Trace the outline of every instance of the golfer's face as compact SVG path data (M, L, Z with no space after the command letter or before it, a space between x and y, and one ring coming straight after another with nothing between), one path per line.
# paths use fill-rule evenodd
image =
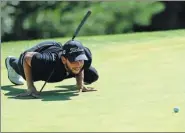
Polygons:
M68 67L71 71L72 72L75 74L78 74L82 68L84 64L84 61L83 60L72 62L71 63L68 59L67 61L67 65Z

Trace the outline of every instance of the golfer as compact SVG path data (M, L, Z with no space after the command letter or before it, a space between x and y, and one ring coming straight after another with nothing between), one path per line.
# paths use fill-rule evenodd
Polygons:
M60 43L53 41L46 41L42 42L31 48L21 53L20 57L16 58L12 56L8 56L5 61L6 66L8 73L8 77L11 82L16 85L23 85L25 81L27 84L27 91L17 96L29 96L39 97L39 93L34 85L34 82L39 81L45 81L49 83L59 82L69 78L76 78L76 84L78 90L84 92L90 90L83 84L90 84L98 80L99 76L96 70L92 65L92 55L89 49L83 46L81 42L75 40L71 40L67 42L62 46Z

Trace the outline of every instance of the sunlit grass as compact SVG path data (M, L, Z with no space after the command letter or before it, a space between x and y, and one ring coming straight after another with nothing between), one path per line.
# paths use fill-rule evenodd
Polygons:
M15 99L12 97L26 89L26 84L22 86L13 86L7 77L7 72L5 68L4 61L5 57L9 55L13 55L18 57L20 52L43 40L24 41L16 42L3 43L1 47L1 86L2 90L1 97L1 107L2 113L1 122L1 131L16 132L42 132L89 131L114 131L131 131L135 132L140 131L158 132L159 131L170 132L185 131L184 125L185 121L185 93L184 89L185 85L184 78L185 80L185 30L145 33L105 36L80 37L76 38L81 41L92 50L93 56L93 63L100 75L100 79L95 83L89 86L96 87L98 91L78 94L73 86L68 85L75 85L75 79L66 80L60 83L47 84L42 95L42 99ZM56 40L65 43L69 38L56 38L48 40ZM179 113L173 113L173 108L177 105L180 109ZM44 83L41 81L36 83L38 91Z

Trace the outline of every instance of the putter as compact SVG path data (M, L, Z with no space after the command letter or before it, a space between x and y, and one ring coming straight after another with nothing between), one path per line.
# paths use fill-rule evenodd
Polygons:
M83 25L84 25L85 22L90 15L91 13L91 11L89 10L84 17L81 22L78 26L75 32L74 33L73 37L72 38L73 41L74 39L78 34L78 33Z
M72 37L72 40L74 40L74 39L78 34L81 28L84 24L89 16L90 16L91 12L90 9L83 18L75 31ZM47 80L45 82L40 90L40 94L41 93L46 84L49 80L54 72L55 69L53 69Z

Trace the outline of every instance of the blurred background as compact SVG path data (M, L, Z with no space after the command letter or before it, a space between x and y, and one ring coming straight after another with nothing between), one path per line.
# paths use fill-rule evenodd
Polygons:
M23 40L40 39L58 37L71 37L81 20L86 13L90 9L92 12L91 17L89 17L87 22L83 28L80 32L80 36L100 35L111 34L118 34L136 32L149 31L153 31L177 29L185 29L185 1L142 1L130 0L121 2L117 1L106 2L98 1L56 1L1 1L1 42L11 41L16 40Z

